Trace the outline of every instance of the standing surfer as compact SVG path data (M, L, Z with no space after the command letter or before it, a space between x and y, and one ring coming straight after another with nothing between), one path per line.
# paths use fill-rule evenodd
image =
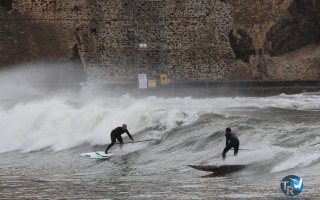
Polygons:
M225 133L226 139L226 146L223 151L222 154L223 160L225 160L226 154L231 148L234 148L234 156L236 156L238 152L239 148L239 140L235 134L236 133L231 132L231 128L226 128L226 135Z
M120 144L120 146L121 148L123 144L123 140L121 136L123 133L127 133L127 134L132 141L134 142L134 140L130 133L129 132L127 128L127 125L125 124L123 124L122 127L118 127L111 131L111 143L110 143L105 151L105 154L107 154L109 149L115 144L116 140L118 140Z

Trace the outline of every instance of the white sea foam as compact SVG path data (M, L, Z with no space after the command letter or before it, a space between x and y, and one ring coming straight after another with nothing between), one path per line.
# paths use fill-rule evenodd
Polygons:
M130 132L135 133L151 127L162 127L163 131L167 131L179 125L184 124L191 123L197 119L199 114L196 108L189 108L187 111L181 103L182 99L168 100L163 100L152 97L142 100L138 100L131 98L126 101L115 102L106 98L104 104L83 104L80 106L74 106L62 99L56 98L52 98L16 104L11 109L0 109L0 125L2 128L2 132L0 136L0 152L19 150L26 152L31 151L38 150L49 147L56 151L73 147L80 145L86 142L92 144L105 144L110 142L109 135L112 129L124 123L128 124ZM166 106L167 103L172 105Z
M298 155L290 156L292 157L288 158L282 162L277 164L271 171L272 172L276 172L285 171L291 169L293 169L299 167L304 167L309 165L313 163L314 162L319 161L320 157L320 156L317 152L317 154L309 154L305 152L306 153L300 154L302 153L298 153Z
M164 132L181 125L193 123L198 119L200 115L208 113L223 113L225 109L232 107L244 108L253 106L260 107L276 106L280 107L288 102L288 107L292 107L287 99L279 97L261 98L247 98L243 97L235 98L218 98L206 99L176 98L166 99L154 97L150 97L142 99L138 99L128 96L118 99L103 97L97 97L95 101L85 102L81 102L81 106L72 106L69 102L70 96L58 96L16 104L8 110L4 109L0 110L0 125L2 128L0 152L16 150L29 151L50 147L56 150L60 150L70 148L86 142L93 144L104 144L109 142L109 133L115 127L125 123L129 124L129 130L133 133L138 132L151 127L162 127ZM305 97L302 101L300 98L293 102L300 101L301 106L305 101Z

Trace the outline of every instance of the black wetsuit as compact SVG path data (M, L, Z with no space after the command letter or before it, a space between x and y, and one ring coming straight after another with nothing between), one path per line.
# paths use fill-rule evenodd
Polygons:
M132 141L133 139L131 135L127 129L123 130L123 128L122 127L118 127L113 130L112 129L111 136L111 145L110 143L105 151L106 155L107 154L109 149L115 144L115 143L117 139L120 143L121 145L123 142L121 135L124 133L128 133L127 134Z
M234 148L234 155L236 156L238 152L239 148L239 141L236 135L234 134L236 133L228 132L225 134L226 138L226 146L223 151L222 156L224 160L225 157L227 152L232 148Z

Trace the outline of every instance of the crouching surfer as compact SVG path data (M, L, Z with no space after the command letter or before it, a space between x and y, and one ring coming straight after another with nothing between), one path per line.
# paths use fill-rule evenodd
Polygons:
M105 154L108 154L108 151L115 143L117 139L120 144L120 146L121 148L123 144L123 140L121 136L123 133L127 133L127 134L132 141L133 143L134 141L134 140L130 133L129 132L127 128L127 125L125 124L123 124L122 127L118 127L111 131L111 143L110 143L105 151Z
M234 148L234 155L235 157L238 153L239 147L239 140L236 135L235 133L231 132L231 128L226 128L226 135L225 133L226 139L226 146L223 151L222 153L222 157L224 161L226 157L226 153L232 148Z

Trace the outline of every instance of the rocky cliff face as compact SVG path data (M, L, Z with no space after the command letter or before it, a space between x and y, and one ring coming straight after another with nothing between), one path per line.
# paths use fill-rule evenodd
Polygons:
M6 1L1 1L0 8L0 66L5 67L22 63L27 63L41 61L46 61L50 62L59 61L68 61L74 59L79 59L79 51L75 33L77 17L76 3L74 3L79 1L65 1L68 3L59 3L51 0L43 1L28 0L24 1L16 0L10 0Z
M50 61L80 59L85 70L93 78L100 78L110 80L120 80L135 79L138 73L147 73L149 78L158 79L161 73L166 73L172 78L178 80L308 80L320 80L320 2L315 0L268 0L264 1L248 0L167 0L71 0L67 1L49 0L8 0L0 2L0 66L4 67L19 63L40 60Z

